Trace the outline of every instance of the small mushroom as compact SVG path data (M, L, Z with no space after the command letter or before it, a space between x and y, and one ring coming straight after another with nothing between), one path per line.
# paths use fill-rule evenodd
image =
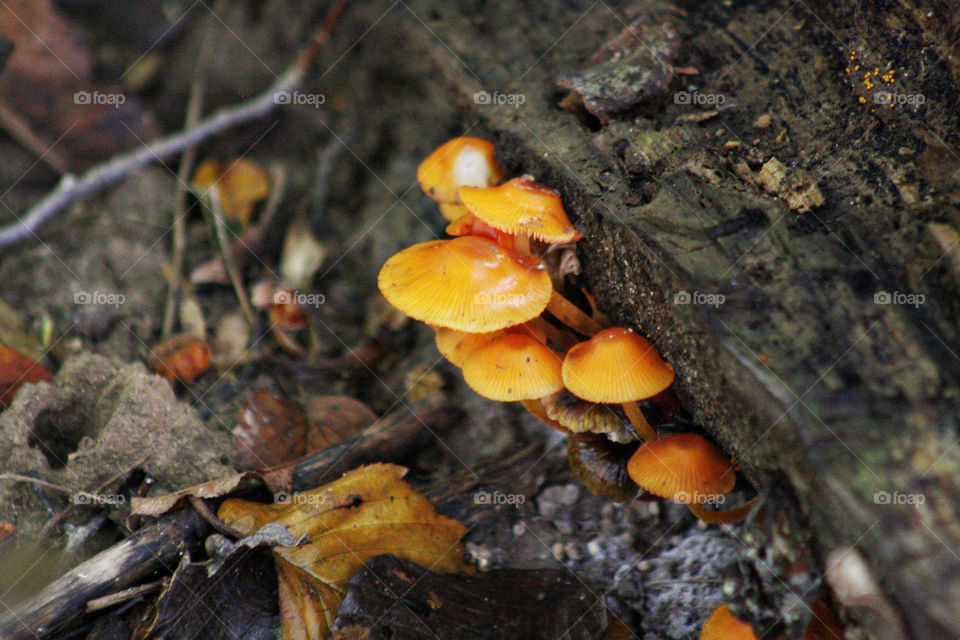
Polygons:
M731 614L726 604L721 604L711 614L701 629L700 640L758 640L750 625L738 619Z
M503 402L537 399L555 392L563 387L561 371L562 356L531 336L523 333L509 333L474 350L463 368L464 381L475 391L485 397Z
M608 498L617 502L624 502L630 500L639 492L640 488L630 477L627 471L627 463L637 448L636 444L620 444L612 442L603 435L591 433L573 433L568 437L567 450L568 460L572 471L592 494Z
M414 245L391 257L380 270L378 285L385 298L395 307L409 316L427 323L468 332L489 332L525 322L538 316L548 304L553 290L546 269L535 259L506 249L485 238L465 236L449 240L431 241Z
M494 158L494 145L487 141L472 137L457 137L446 142L430 154L417 168L417 180L424 192L430 197L440 203L461 205L459 190L462 186L485 187L496 184L504 176ZM446 208L440 211L451 221L463 214L462 210ZM458 212L457 217L447 217Z
M484 333L470 333L442 327L434 327L436 346L441 355L451 363L459 368L463 367L471 353L477 348L499 338L508 333L527 333L541 342L545 342L545 337L541 332L527 325L523 324L492 332Z
M753 499L747 503L729 511L712 511L703 506L704 502L728 494L736 484L736 473L732 463L718 447L699 435L683 433L645 442L628 461L628 473L637 484L651 493L663 498L686 504L692 513L702 520L715 524L740 521L747 515L758 498Z
M460 189L460 198L469 211L489 225L516 237L519 251L529 253L529 237L551 244L575 242L583 237L575 228L564 210L560 196L555 190L536 182L528 176L512 179L501 185L483 188L465 186Z
M569 350L563 364L564 384L573 394L589 402L608 403L620 403L639 434L646 441L655 440L658 436L638 407L636 401L652 397L670 386L675 378L672 367L662 359L654 346L647 340L629 329L615 327L599 332L588 341L578 344Z
M618 432L624 427L624 421L614 412L610 406L588 402L572 394L565 388L557 392L541 399L541 403L548 417L556 421L575 433L590 432L600 434L606 434Z

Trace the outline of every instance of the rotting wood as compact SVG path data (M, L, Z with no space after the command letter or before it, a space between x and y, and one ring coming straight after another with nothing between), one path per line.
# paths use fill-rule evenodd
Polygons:
M730 7L691 2L609 3L498 3L446 4L409 2L410 48L430 55L466 110L465 131L493 133L502 165L511 173L527 172L557 189L586 239L579 244L584 272L603 309L617 322L642 327L679 373L676 388L688 410L736 457L755 484L784 474L803 507L822 559L835 549L856 547L904 622L907 637L960 637L960 614L954 605L960 589L960 532L957 435L960 398L960 300L948 250L926 234L926 221L956 227L956 178L941 178L958 168L957 59L949 50L959 19L941 2L795 5L785 1ZM699 76L676 78L669 91L603 128L560 108L556 76L579 66L640 11L675 24L683 41L675 64L699 69ZM755 175L772 159L813 177L825 203L802 214L737 174L742 163ZM885 109L861 101L865 83L844 70L852 50L865 66L897 68L897 91L926 97L922 110ZM704 118L670 98L690 86L725 96L727 103ZM852 611L879 638L897 634L871 609ZM923 164L913 154L927 148L944 148L940 161ZM759 222L718 235L715 231L746 215ZM496 93L524 95L523 103L475 99ZM764 114L771 120L766 130L753 125ZM712 296L715 306L696 303L698 296Z

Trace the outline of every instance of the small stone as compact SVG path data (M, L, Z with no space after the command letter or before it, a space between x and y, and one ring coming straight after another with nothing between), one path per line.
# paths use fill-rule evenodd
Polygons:
M562 492L558 497L558 501L562 504L569 506L576 504L579 498L580 492L579 487L575 484L569 484L564 487Z
M526 524L523 520L513 525L512 530L513 534L517 537L521 537L526 531Z
M551 548L551 552L554 558L558 561L562 562L564 559L564 544L561 542L555 542Z
M758 128L764 129L770 126L772 122L772 117L768 114L763 114L754 121L753 125Z
M594 538L587 543L586 549L588 554L593 557L598 556L602 553L602 546L598 538Z
M583 556L583 551L580 545L574 542L571 542L564 545L563 549L567 557L573 560L580 560Z

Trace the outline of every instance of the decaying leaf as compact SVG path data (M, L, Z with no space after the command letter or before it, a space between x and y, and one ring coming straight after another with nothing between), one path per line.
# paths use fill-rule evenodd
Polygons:
M14 349L0 345L0 409L8 406L21 386L26 383L47 380L51 379L51 374L42 366Z
M376 414L362 402L348 396L322 395L308 398L305 405L308 423L307 448L309 454L331 446L351 437L360 435L362 431L376 422L378 418Z
M176 334L152 349L148 361L150 368L156 373L166 378L172 384L179 380L187 384L191 383L210 366L211 352L206 342L199 338L188 334Z
M131 515L159 516L178 506L189 496L194 496L200 498L214 498L223 496L248 484L254 484L258 479L258 475L250 473L240 473L195 485L164 495L146 498L135 497L131 498Z
M307 432L307 422L305 413L299 405L266 389L255 389L247 400L242 403L238 411L238 422L233 431L233 442L237 449L237 467L245 469L261 469L280 465L297 459L306 454Z
M585 109L605 124L613 114L627 110L639 103L665 91L674 72L671 62L679 50L679 36L669 24L650 25L647 18L639 18L633 22L615 38L603 46L587 63L583 69L562 74L556 81L559 85L573 91L581 97Z
M446 575L429 571L406 560L384 555L372 559L350 580L348 591L331 629L334 640L402 638L406 640L492 640L504 638L531 640L592 640L601 637L609 621L601 589L591 589L566 570L536 570L498 569L474 575Z
M227 216L240 222L243 229L248 229L254 205L270 194L270 181L268 173L256 163L246 158L238 158L224 163L214 159L209 159L200 164L195 171L192 182L194 188L201 192L216 189L222 211Z
M262 549L239 547L223 563L212 579L207 571L211 562L195 562L185 555L159 600L152 617L144 621L134 635L135 640L233 640L240 638L247 640L274 640L279 623L279 613L276 598L276 578L270 553Z
M406 468L388 464L374 464L351 471L338 480L311 491L294 494L279 504L262 504L236 499L225 500L217 513L220 518L244 534L252 533L269 522L280 522L296 537L308 536L311 541L294 549L274 549L280 581L283 639L324 638L346 591L347 583L369 558L386 553L405 558L440 573L469 572L460 538L468 531L462 524L438 514L431 503L402 480Z

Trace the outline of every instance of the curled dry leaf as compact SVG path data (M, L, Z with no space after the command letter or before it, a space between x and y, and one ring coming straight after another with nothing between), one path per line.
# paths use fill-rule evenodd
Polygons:
M238 489L255 485L259 480L258 475L251 473L238 473L181 489L172 493L148 498L136 497L131 498L131 515L159 516L182 504L189 495L203 499L221 497Z
M14 349L0 345L0 409L8 406L21 386L28 382L37 382L51 379L51 375L44 367Z
M199 338L186 334L177 334L152 349L148 362L151 369L156 373L166 378L173 384L177 379L188 384L192 382L209 367L211 354L209 348L205 342Z
M280 584L281 623L282 639L324 639L346 592L348 581L369 559L377 555L390 554L410 560L439 573L472 572L464 560L464 550L460 540L467 530L461 523L438 514L431 503L402 480L406 468L388 464L374 464L351 471L338 480L313 490L293 495L280 504L263 504L234 499L225 500L217 513L220 518L246 535L271 522L280 522L296 537L308 536L310 542L296 548L274 549Z

